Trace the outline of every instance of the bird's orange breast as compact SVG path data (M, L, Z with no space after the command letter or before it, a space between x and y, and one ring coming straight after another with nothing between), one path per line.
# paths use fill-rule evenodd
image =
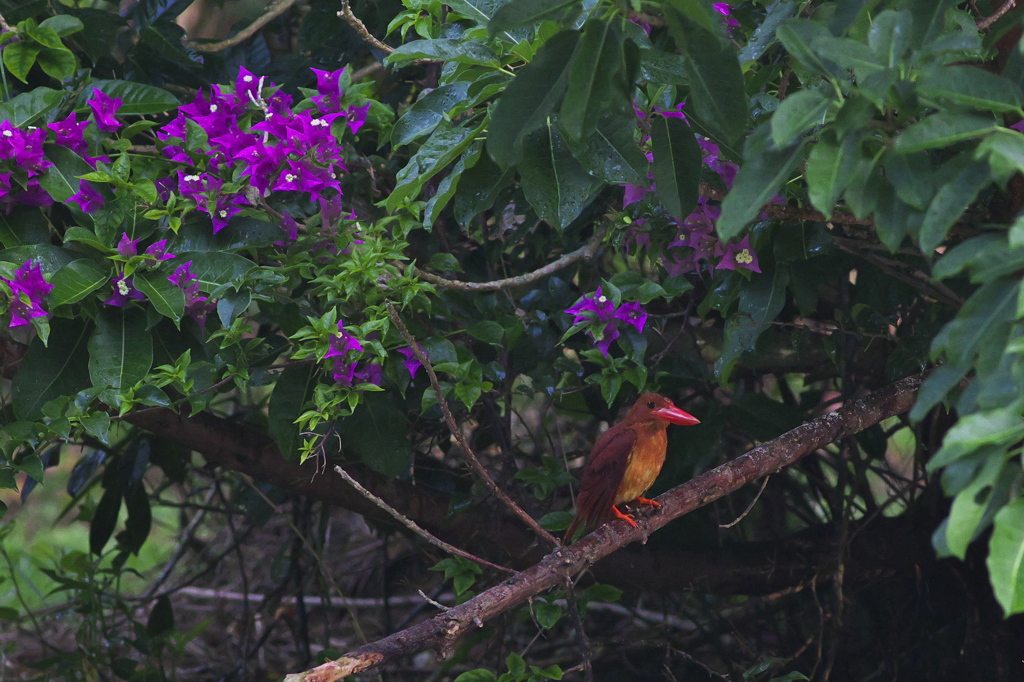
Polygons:
M657 424L654 428L638 429L638 440L630 452L624 475L615 495L613 505L631 501L642 495L652 486L665 462L667 443L666 425Z

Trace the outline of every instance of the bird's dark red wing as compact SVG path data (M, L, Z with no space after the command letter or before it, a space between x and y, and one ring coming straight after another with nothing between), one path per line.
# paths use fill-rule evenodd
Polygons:
M581 525L588 526L596 525L612 518L612 507L615 495L623 478L631 452L637 440L637 433L632 429L613 428L603 433L595 444L584 470L577 502L576 516L566 534L568 540Z

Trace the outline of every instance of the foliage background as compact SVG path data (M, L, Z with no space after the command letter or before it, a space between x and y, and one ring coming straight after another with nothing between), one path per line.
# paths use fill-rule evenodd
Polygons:
M332 475L335 463L434 535L489 561L521 570L547 550L466 465L472 453L514 501L553 532L568 525L573 472L602 427L646 387L661 390L703 422L671 436L669 459L655 494L898 378L930 371L911 413L893 417L695 513L596 564L573 590L542 594L461 641L444 661L416 651L387 662L382 678L584 677L589 661L601 679L898 679L1018 679L1024 641L1024 509L1021 492L1023 182L1021 11L1012 3L939 0L739 3L482 0L331 3L284 0L264 9L227 4L3 2L3 118L22 130L89 114L94 87L122 99L118 131L88 127L85 153L48 139L36 181L24 149L2 152L10 190L0 224L0 305L41 312L3 337L0 487L7 488L0 579L4 675L77 679L250 678L299 670L405 627L435 609L416 590L451 606L505 577L424 542ZM265 121L275 83L307 117L325 92L310 67L342 74L330 148L340 158L301 157L313 169L343 160L341 212L292 187L252 195L241 163L210 166L211 136L195 121L180 143L191 158L174 160L160 131L210 82L240 91L239 66L267 79L236 125L243 133ZM386 306L390 303L429 359L471 452L453 436L432 386ZM225 186L190 196L178 182L165 198L156 184L179 173L221 173ZM167 238L168 262L118 251L122 233L146 248ZM90 211L73 198L82 176L101 189L105 207ZM12 287L25 263L37 264L52 290ZM220 198L247 197L225 228L210 223ZM108 305L119 278L132 276L145 297ZM198 275L192 290L165 282L187 258ZM26 204L33 181L49 205Z

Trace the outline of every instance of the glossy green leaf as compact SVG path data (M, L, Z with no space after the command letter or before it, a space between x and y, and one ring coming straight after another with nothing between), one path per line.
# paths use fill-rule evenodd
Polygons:
M918 93L921 97L945 101L965 106L1002 113L1019 112L1024 99L1024 95L1019 85L1008 79L980 67L963 65L933 65L922 70L916 83Z
M582 0L511 0L498 8L487 25L491 36L501 31L534 24L546 19L562 20L577 13Z
M777 29L781 24L795 15L798 9L797 3L786 0L775 0L768 6L764 20L760 22L744 47L740 49L738 56L741 63L758 59L777 39L775 33Z
M290 460L298 459L299 451L304 439L298 424L295 423L304 410L304 406L312 397L317 378L318 368L314 365L302 365L287 368L280 374L270 398L268 409L268 432L277 444L283 456Z
M54 287L46 300L51 307L74 303L80 300L105 284L110 280L110 273L108 268L102 268L92 260L83 258L71 262L64 266L51 277L50 284Z
M736 176L733 187L722 203L722 214L716 226L720 239L729 241L738 236L745 226L759 214L763 206L775 197L780 188L787 182L804 158L804 139L793 145L782 149L775 148L768 138L768 127L763 125L748 138L745 156L746 160Z
M430 227L437 220L441 212L448 204L455 194L459 184L465 172L475 166L483 155L483 141L477 141L456 161L451 170L438 185L437 189L424 208L424 225Z
M909 153L931 149L946 147L958 142L976 138L998 129L998 125L992 117L976 114L944 111L932 115L909 127L897 139L893 149L902 153Z
M930 253L941 244L949 230L967 209L981 190L991 183L988 162L975 162L968 165L953 179L938 190L927 209L921 229L919 239L921 250L926 253Z
M401 146L430 133L435 127L445 119L448 112L454 105L466 98L470 83L462 80L437 87L421 97L407 109L403 115L396 121L391 131L391 141L394 146Z
M162 88L132 81L97 79L91 81L89 85L78 98L77 108L81 110L87 108L85 101L91 98L93 89L99 89L105 94L112 98L119 98L123 101L118 111L118 116L156 114L173 109L181 104L177 97Z
M465 226L476 216L492 207L500 192L508 186L514 175L514 168L500 169L487 154L483 154L471 173L460 180L455 194L453 208L456 219L460 225Z
M1024 612L1024 497L1019 497L1007 505L995 516L993 533L989 543L989 552L987 563L991 581L996 597L1007 617L1013 614Z
M613 95L612 86L614 75L624 67L622 63L622 46L623 36L616 19L606 21L590 20L584 27L582 37L577 43L569 73L568 86L560 111L560 124L567 138L574 141L590 136L596 128L598 120L610 106L610 100Z
M462 154L471 144L487 123L486 118L472 127L465 125L456 125L446 122L438 126L431 135L396 176L397 185L385 201L385 205L389 210L394 211L407 202L415 199L425 183Z
M233 253L210 251L212 252L185 252L177 254L176 262L192 261L191 271L197 278L204 291L211 291L220 285L234 282L240 280L257 265L253 261Z
M749 118L745 92L745 84L736 51L733 45L673 8L665 7L666 17L672 33L687 59L685 63L691 93L687 100L687 114L695 119L715 137L719 137L730 147L736 147L746 129Z
M523 158L519 166L522 177L523 191L540 218L559 230L568 226L592 200L603 183L589 174L572 153L554 123L529 137L523 147Z
M37 58L37 62L42 70L48 75L57 80L63 80L73 75L78 65L74 54L69 50L65 48L53 49L55 48L46 48L41 51Z
M793 142L800 136L825 122L825 117L832 105L831 99L814 90L802 90L792 94L783 100L771 118L771 131L774 144L780 148L786 147Z
M89 385L87 344L92 330L92 326L79 319L53 318L51 322L51 338L46 347L38 337L31 342L21 362L12 384L12 404L15 415L20 419L28 420L40 417L43 404L64 395L74 395Z
M487 139L487 151L498 166L505 168L518 162L522 153L523 140L531 132L545 125L550 115L562 101L568 84L568 76L573 53L580 36L579 31L563 31L550 38L539 50L531 62L517 71L515 77L505 90L492 112Z
M934 39L942 32L947 11L957 4L957 0L908 0L904 4L913 16L913 26L911 32L911 38L913 46L921 46Z
M46 28L52 30L58 35L62 37L76 33L84 29L84 23L78 18L74 16L66 14L61 14L49 17L38 24L42 28Z
M113 533L120 510L122 498L122 490L119 485L105 489L95 510L90 524L89 535L89 542L90 550L93 554L100 555Z
M10 73L20 80L26 83L26 77L34 64L41 49L37 44L27 41L5 45L2 54L3 63Z
M452 39L435 39L433 40L415 40L398 47L387 58L387 63L392 64L421 59L470 64L477 64L497 67L499 62L496 54L485 42L474 40Z
M653 157L653 170L659 200L676 220L683 221L697 205L702 167L702 152L693 132L683 119L655 115L651 125L651 141Z
M900 10L889 9L880 13L872 19L871 26L868 32L868 47L876 56L883 65L889 68L895 68L902 60L910 44L913 17L910 12L904 9Z
M832 210L851 179L855 166L860 137L851 135L838 144L831 135L824 135L812 145L808 154L804 175L808 186L808 196L813 206L827 217L831 217Z
M634 117L626 117L616 113L607 113L600 120L593 135L579 143L566 140L575 156L589 173L611 184L646 184L650 164L640 149L636 137L637 128Z
M388 392L368 392L363 394L363 399L352 415L339 420L338 428L346 454L357 457L373 469L388 476L399 476L408 472L412 459L412 448L404 425L406 419L402 403Z
M1000 485L1000 479L1010 483L1013 468L1007 466L1006 455L1001 452L993 452L988 457L969 485L956 494L951 507L945 534L946 547L951 555L964 560L969 544L987 527L996 511L1005 504L1008 491L1006 484Z
M1013 407L974 413L961 417L945 436L942 447L928 463L926 468L930 471L935 471L986 446L1010 444L1017 442L1024 434L1024 419Z
M147 329L145 313L135 308L104 306L96 316L96 329L89 341L89 374L94 386L107 386L117 390L130 388L143 379L152 367L153 347L152 335Z
M19 94L8 101L0 103L0 120L9 120L13 126L23 128L32 124L49 113L60 104L62 97L62 92L43 87L37 87L28 92Z
M53 163L39 178L39 183L56 202L64 202L79 191L81 182L79 176L86 174L92 170L86 162L77 154L66 147L54 145L46 145L45 157Z
M776 30L777 37L792 57L798 61L804 66L833 81L844 80L846 76L842 69L820 50L813 46L816 39L827 39L833 37L826 26L815 21L802 18L793 18L781 24Z
M185 297L181 288L171 283L164 274L153 271L145 271L134 274L133 282L135 286L153 306L158 313L173 320L177 327L184 313Z
M786 289L789 279L789 272L784 268L779 268L772 272L765 271L754 275L749 283L741 289L739 300L738 311L728 319L725 328L722 353L714 365L715 373L721 382L727 382L736 362L743 353L753 349L757 340L781 311L786 299Z

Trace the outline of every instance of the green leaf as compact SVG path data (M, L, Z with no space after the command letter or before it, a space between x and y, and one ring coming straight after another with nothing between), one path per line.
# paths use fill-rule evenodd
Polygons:
M559 120L563 131L568 139L578 141L591 135L596 128L599 119L611 105L613 79L616 73L624 68L622 57L623 35L617 24L617 18L605 21L591 20L585 24L581 38L577 43L569 73L568 85L560 111Z
M808 156L804 174L808 187L808 195L812 205L827 217L831 217L832 210L851 179L854 169L861 137L857 135L848 136L841 143L837 143L831 135L824 135L812 145Z
M65 48L53 49L55 48L46 48L41 51L38 56L37 61L42 70L48 75L60 81L61 81L73 75L77 67L77 61L73 53L69 50Z
M128 389L144 379L152 366L153 354L153 337L147 329L145 313L137 309L103 306L96 318L96 330L89 342L89 372L93 385L98 387L109 386L116 390Z
M466 152L456 161L451 170L438 185L435 193L428 201L424 208L424 225L428 227L433 225L456 192L459 184L466 171L473 168L483 156L483 144L481 140L472 144Z
M253 261L233 253L210 251L212 252L192 252L178 253L176 262L192 261L191 271L197 278L204 291L212 291L220 285L234 282L242 279L250 271L257 266Z
M890 9L880 13L872 20L868 35L868 46L886 68L894 69L901 62L909 46L913 21L911 13L905 9L897 10Z
M982 347L1003 347L1011 323L1015 317L1019 283L1010 278L1000 278L984 284L972 295L958 312L956 317L944 326L933 339L931 347L933 358L944 354L948 362L958 367L968 367Z
M124 550L136 555L148 537L152 526L152 515L149 498L143 485L140 481L128 487L124 494L124 500L127 513L124 532L118 535L119 543Z
M492 161L489 155L484 154L474 167L473 172L462 178L458 185L454 201L454 213L459 225L467 226L471 220L482 212L491 208L500 193L511 181L514 175L514 168L501 169Z
M801 90L792 94L785 99L774 113L770 121L772 138L776 147L783 148L794 142L797 138L815 127L825 123L825 118L832 105L831 99L814 90Z
M1019 85L1006 78L979 67L963 65L932 65L922 70L916 83L918 94L923 97L943 100L964 106L1002 113L1020 112L1024 95Z
M317 379L318 368L314 365L301 365L287 368L280 374L269 401L268 410L268 432L277 444L282 456L289 460L296 460L303 440L299 425L294 423L303 412L303 408L312 398Z
M492 37L500 31L504 31L521 26L533 25L545 19L566 20L577 13L581 0L512 0L499 8L494 14L488 24L488 30Z
M654 116L651 126L651 141L653 157L653 168L658 198L672 216L682 222L698 204L699 186L703 164L701 149L693 132L683 119L660 116Z
M398 47L386 59L386 64L392 64L421 59L470 64L476 64L497 67L499 63L498 57L485 42L475 40L453 39L434 39L432 40L415 40Z
M998 483L1004 472L1011 470L1006 465L1006 455L1002 452L992 452L987 457L981 469L968 486L956 494L951 507L945 534L946 547L951 555L964 560L968 545L988 526L994 511L1006 503L1005 486L1003 495L997 495L996 490Z
M758 59L776 40L776 31L779 25L795 15L798 9L796 2L776 0L768 8L764 20L760 22L744 47L739 51L738 58L741 63Z
M69 263L56 272L50 279L50 284L54 287L47 299L48 304L53 307L77 302L108 282L110 278L109 269L103 268L98 265L92 260L83 258Z
M404 145L431 132L437 125L447 118L446 114L456 104L466 99L470 83L465 80L439 86L422 96L406 110L395 123L391 131L391 142L395 147Z
M949 182L939 188L927 209L921 229L919 239L920 248L925 253L930 253L941 244L950 229L974 200L980 191L990 184L991 180L988 162L983 161L970 164Z
M12 75L26 83L26 77L31 68L35 64L36 58L42 48L31 42L26 41L5 45L2 54L3 62Z
M573 518L573 514L565 511L549 512L542 516L538 522L545 530L552 531L562 531L568 528Z
M406 418L402 403L388 392L365 392L361 402L352 415L339 420L338 429L346 454L356 456L373 469L388 476L399 476L407 473L411 464L412 450L405 426Z
M154 271L137 272L133 279L134 286L140 291L160 314L171 319L178 326L184 313L185 303L185 297L181 288L171 283L164 274Z
M813 47L816 40L832 38L832 34L823 24L804 18L792 18L781 24L776 30L776 36L792 57L805 67L817 73L834 82L848 78L841 68L818 50Z
M547 601L540 598L533 599L533 609L538 625L544 629L550 629L556 624L563 614L563 610L561 606Z
M162 635L173 633L175 629L175 623L171 601L167 595L161 595L156 601L147 619L146 628L146 634L150 637L158 637Z
M746 129L749 116L745 92L745 83L735 48L729 43L672 7L667 6L663 9L671 31L687 59L685 63L690 92L687 102L687 115L691 116L715 137L719 138L730 147L737 147Z
M748 139L745 151L745 161L736 176L733 187L722 203L722 214L716 226L721 241L729 241L738 236L745 226L759 214L762 207L772 199L791 176L804 157L805 138L790 147L779 149L772 146L768 137L768 125L762 124Z
M902 153L909 153L931 149L946 147L961 141L976 138L1000 128L992 117L978 114L944 111L929 116L908 128L897 138L894 149Z
M568 84L568 76L573 53L580 36L579 31L562 31L551 38L540 48L531 62L518 70L493 109L487 137L487 151L498 166L506 168L519 162L522 151L522 145L525 137L545 124L550 115L561 102Z
M89 538L90 551L94 554L98 555L102 554L104 548L113 532L120 511L122 492L120 485L116 485L105 490L97 506L90 523Z
M75 107L80 110L87 108L85 102L93 96L93 89L99 89L109 97L122 99L122 104L117 112L119 116L130 115L142 115L162 113L180 106L181 102L171 93L161 88L132 81L97 79L91 81L89 85L80 95Z
M589 175L572 153L556 125L550 122L546 128L531 135L523 147L523 158L519 168L522 178L523 191L540 218L560 231L568 226L590 202L604 183Z
M92 327L81 320L54 317L51 321L52 338L46 347L38 337L32 340L13 379L12 392L13 410L18 419L29 420L41 417L43 404L58 397L75 395L89 385L87 344Z
M789 280L789 270L780 267L773 272L766 271L754 275L749 283L741 289L739 300L738 311L727 320L724 335L722 353L714 365L715 373L721 383L726 383L736 362L742 353L753 349L759 336L767 329L782 310L786 297L786 286Z
M58 35L62 37L70 35L80 31L84 28L83 22L77 17L65 14L49 17L38 24L42 28L46 28L52 30Z
M22 22L19 27L21 33L25 36L27 36L45 48L63 48L63 45L58 34L51 28L38 25L33 22Z
M640 150L635 135L637 129L635 120L615 113L606 113L597 124L597 128L593 135L579 143L566 139L574 155L589 173L611 184L643 184L647 182L649 162Z
M56 202L65 203L68 198L79 191L81 182L78 177L85 174L92 170L86 162L76 153L65 147L54 145L47 145L45 151L46 158L53 163L39 178L39 183Z
M1018 412L1011 408L972 413L960 418L944 437L942 448L927 462L927 470L933 472L986 446L995 445L1012 444L1024 436L1024 420Z
M486 118L474 127L467 125L456 125L446 122L438 126L433 133L400 171L396 176L397 184L384 203L388 210L395 211L408 201L415 199L426 182L461 155L473 142L478 133L488 124Z
M485 669L476 669L462 673L455 678L454 682L497 682L497 677L491 672Z
M957 0L909 0L905 4L913 16L913 24L911 32L912 45L922 46L934 39L943 31L946 12L957 4Z
M995 515L993 533L989 543L989 552L987 564L994 592L1006 616L1024 612L1024 497L1019 497Z
M28 92L19 94L6 102L0 103L0 120L9 120L13 126L24 128L45 116L60 105L64 93L49 88L37 87ZM8 52L9 47L4 49L4 53Z

